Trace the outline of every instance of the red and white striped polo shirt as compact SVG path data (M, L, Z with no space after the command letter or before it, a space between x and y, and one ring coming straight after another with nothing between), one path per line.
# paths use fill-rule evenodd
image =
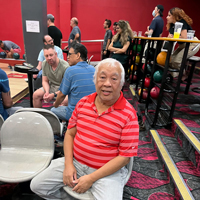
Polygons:
M76 126L77 132L74 141L74 155L75 159L81 163L93 168L97 169L101 167L106 163L112 159L119 155L121 156L128 157L136 156L138 147L139 131L138 121L135 109L132 106L123 96L122 92L117 102L106 111L99 115L97 111L96 107L94 103L97 93L94 93L88 96L82 98L77 104L68 124L68 130Z

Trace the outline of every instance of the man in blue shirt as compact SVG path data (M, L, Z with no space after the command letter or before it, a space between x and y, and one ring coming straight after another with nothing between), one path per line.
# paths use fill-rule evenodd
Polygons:
M146 29L148 29L145 33L145 35L151 35L153 37L161 37L163 31L164 23L163 19L162 19L164 8L162 5L157 5L153 11L152 14L154 18L151 23L150 26Z
M57 53L57 57L60 59L63 59L63 53L61 48L55 45L54 44L54 40L50 37L52 36L46 35L43 37L43 41L44 45L50 44L55 46L54 47L54 48ZM33 78L41 78L42 76L42 62L45 60L44 53L43 49L42 49L39 54L38 57L38 66L36 67L39 71L39 73L35 75L33 75Z
M1 69L0 70L0 114L4 119L5 120L12 114L17 110L21 108L22 107L12 107L13 103L10 93L10 90L8 77L6 73Z
M66 69L56 100L53 105L55 107L50 110L58 116L58 118L64 121L68 121L69 120L74 109L78 101L83 97L90 94L95 92L96 91L95 86L93 81L93 77L95 70L95 68L86 62L87 58L87 50L85 46L79 43L75 42L72 42L70 50L69 48L68 58L68 62L70 66L70 67ZM68 106L59 106L65 98L67 94L68 96Z

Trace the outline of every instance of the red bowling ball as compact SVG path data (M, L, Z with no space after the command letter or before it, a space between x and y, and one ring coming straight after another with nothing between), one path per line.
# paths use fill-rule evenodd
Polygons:
M154 99L157 99L159 95L160 91L161 90L157 87L153 87L150 92L150 96Z
M143 72L145 67L145 62L142 67Z
M150 78L146 77L144 81L144 87L148 88L150 84Z
M135 74L133 77L133 81L136 81L137 80L137 76ZM132 73L129 78L131 81L132 79Z
M142 99L145 99L143 100L147 99L148 94L148 90L147 89L143 89ZM141 94L141 87L138 92L139 97Z
M148 91L147 90L143 90L143 92L142 99L146 100L148 95Z

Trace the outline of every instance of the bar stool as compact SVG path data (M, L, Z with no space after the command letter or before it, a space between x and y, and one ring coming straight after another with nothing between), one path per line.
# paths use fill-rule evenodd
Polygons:
M194 70L196 65L196 63L200 62L200 57L195 56L191 56L193 57L188 58L188 60L191 64L191 67L188 78L185 91L185 92L183 93L188 94L189 88L191 84L192 79ZM195 87L197 88L193 88L192 91L199 93L200 93L200 87Z

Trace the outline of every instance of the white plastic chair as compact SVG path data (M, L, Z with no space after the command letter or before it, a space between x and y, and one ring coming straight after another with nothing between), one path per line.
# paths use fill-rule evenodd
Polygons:
M84 193L80 194L71 190L74 189L68 186L64 186L63 189L71 196L77 199L82 200L94 200L94 197L90 190L90 189ZM126 166L127 170L128 168L128 172L125 182L125 186L128 181L131 175L133 165L134 157L131 157L129 162Z
M88 63L90 66L91 59L92 59L94 55L93 55L88 59Z
M46 109L38 108L22 108L18 110L14 113L25 112L35 112L40 114L44 116L49 122L53 130L53 133L56 135L62 136L63 126L62 122L61 124L57 116L52 112Z
M0 117L0 130L4 122L4 120L1 114Z
M163 43L162 49L161 47L161 51L163 51L167 52L168 50L169 49L164 49L164 45L166 41ZM177 43L178 42L174 42L173 45L172 51L171 54L173 54L175 47Z
M41 115L37 113L33 112L21 112L10 116L3 124L1 130L1 139L0 162L0 181L10 183L15 183L28 181L30 180L42 171L48 166L50 162L53 157L54 151L54 140L53 131L47 119Z

